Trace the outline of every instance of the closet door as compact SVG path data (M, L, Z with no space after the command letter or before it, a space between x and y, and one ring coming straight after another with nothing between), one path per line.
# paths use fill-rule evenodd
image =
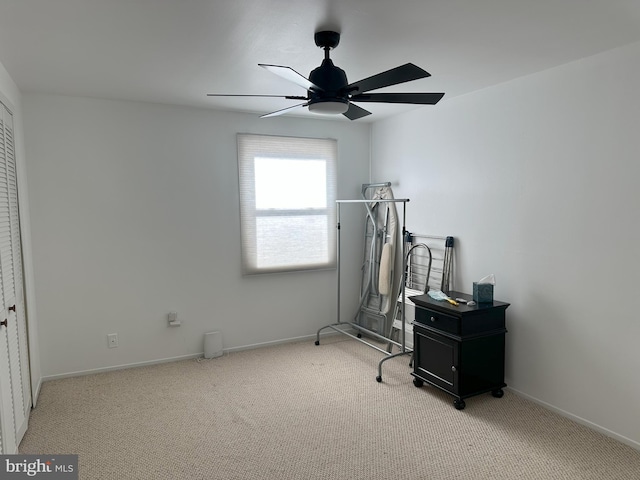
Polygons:
M6 163L9 199L9 207L11 234L11 243L13 263L13 275L15 307L13 313L17 327L19 358L20 356L20 370L21 378L23 415L24 419L17 435L20 441L26 431L31 407L31 382L29 358L28 335L24 291L22 256L17 180L17 169L14 145L13 128L7 134L10 140L7 144L7 156Z
M9 366L9 356L8 345L9 341L6 328L3 325L0 329L0 453L5 454L10 454L15 453L17 447L15 421L13 413L13 403L11 383L11 376ZM2 309L0 315L4 320L6 311Z
M7 454L14 453L27 428L31 396L29 384L28 345L22 283L22 269L18 212L16 168L12 114L0 103L0 184L0 323L0 393L1 451Z

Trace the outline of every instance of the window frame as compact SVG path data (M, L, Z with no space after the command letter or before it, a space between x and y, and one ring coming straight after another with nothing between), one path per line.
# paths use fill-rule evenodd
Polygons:
M335 269L337 264L336 227L337 169L337 139L248 134L237 134L239 191L240 203L240 226L242 269L242 275L253 275L318 270ZM323 160L326 164L326 205L318 208L278 208L258 209L256 203L256 181L255 162L257 158L279 158L287 160ZM313 259L313 253L304 261L266 265L260 265L265 260L261 256L258 234L258 219L284 216L297 217L302 221L306 217L326 217L326 237L320 241L321 252L315 251L315 256L323 259ZM300 254L301 248L288 247L286 252ZM304 248L314 248L308 240Z

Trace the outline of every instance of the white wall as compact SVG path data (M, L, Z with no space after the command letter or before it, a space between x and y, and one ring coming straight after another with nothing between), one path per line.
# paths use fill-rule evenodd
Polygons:
M27 168L31 191L34 261L44 377L195 354L203 351L203 332L221 330L226 350L313 334L321 327L336 320L336 271L310 272L242 278L240 271L239 211L236 149L236 132L337 138L339 147L339 198L356 198L361 183L368 181L370 127L363 124L287 118L259 119L257 115L236 114L162 105L34 94L24 95L26 144L29 156ZM355 309L358 284L346 283L345 310ZM344 245L349 258L359 258L360 243L354 240ZM167 313L177 310L182 327L168 327ZM107 349L108 333L119 333L119 348Z
M396 195L409 197L408 230L456 236L456 288L470 293L473 281L489 273L497 274L496 299L513 303L507 311L507 383L514 389L640 448L640 384L637 380L640 369L640 323L636 304L640 263L640 226L638 221L640 165L640 153L638 79L640 75L640 43L629 46L520 79L375 124L372 131L372 175L397 181Z
M25 167L25 155L22 106L22 98L18 88L2 64L0 62L0 98L12 112L13 116L15 140L20 224L21 222L21 241L22 245L25 295L25 303L27 311L27 323L28 327L30 368L32 391L32 400L35 405L39 391L42 378L40 360L36 308L34 292L31 246L30 209Z

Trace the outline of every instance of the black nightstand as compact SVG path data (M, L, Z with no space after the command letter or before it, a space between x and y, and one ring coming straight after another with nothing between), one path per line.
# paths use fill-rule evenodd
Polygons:
M409 298L416 306L413 325L414 339L414 378L413 382L416 387L422 387L425 381L455 396L454 407L460 410L466 406L463 399L490 391L495 398L503 397L505 344L505 311L510 304L496 301L492 303L469 306L462 304L455 306L445 301L436 301L426 294ZM450 291L450 298L462 298L471 300L471 295Z

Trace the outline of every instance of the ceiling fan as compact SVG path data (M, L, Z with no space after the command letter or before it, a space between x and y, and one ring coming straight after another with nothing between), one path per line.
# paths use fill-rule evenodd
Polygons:
M308 96L256 95L209 94L206 96L267 97L273 97L305 101L299 104L260 116L262 118L276 116L304 107L309 107L309 111L324 114L342 114L351 120L356 120L372 113L354 104L353 102L369 102L435 105L445 93L368 93L370 91L431 76L428 72L410 62L406 64L349 84L344 70L334 65L328 52L339 44L340 34L332 31L321 31L314 34L315 44L324 49L325 57L321 65L313 70L307 78L287 66L259 64L263 68L306 89Z

